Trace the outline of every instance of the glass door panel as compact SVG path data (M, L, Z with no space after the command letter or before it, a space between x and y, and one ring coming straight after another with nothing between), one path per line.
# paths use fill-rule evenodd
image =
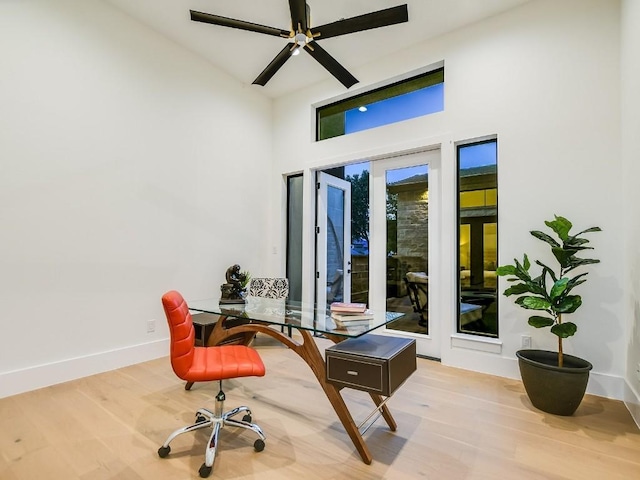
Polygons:
M335 301L344 302L351 302L351 186L349 182L319 171L318 194L318 220L316 229L317 241L317 266L316 279L317 305L328 305Z
M418 165L386 170L385 178L386 192L387 248L386 265L387 281L386 302L387 310L394 311L403 310L408 313L403 320L389 325L389 329L418 333L428 333L428 165Z
M440 322L428 314L437 303L437 291L442 287L433 276L438 269L429 268L430 252L438 252L438 232L433 230L438 224L438 206L440 150L430 150L371 162L372 189L371 202L372 231L370 241L370 264L371 304L374 308L407 313L404 317L384 328L386 333L416 338L418 354L440 359L441 346ZM437 253L430 263L437 265Z

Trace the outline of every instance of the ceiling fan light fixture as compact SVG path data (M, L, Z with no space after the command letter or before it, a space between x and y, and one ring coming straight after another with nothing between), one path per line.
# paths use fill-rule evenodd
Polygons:
M307 35L303 33L297 33L294 37L295 42L298 46L302 47L307 43L308 39Z
M299 55L301 47L296 45L293 49L291 53L291 55L295 56Z

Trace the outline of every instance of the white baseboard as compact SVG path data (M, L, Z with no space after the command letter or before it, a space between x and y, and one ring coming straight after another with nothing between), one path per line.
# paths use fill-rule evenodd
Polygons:
M625 391L624 402L636 424L640 429L640 395L627 381L625 384Z
M65 360L57 362L8 372L0 373L0 398L6 397L60 383L167 356L169 351L169 338L152 342ZM613 399L622 400L625 404L640 429L640 396L629 383L620 377L595 372L591 372L587 389L587 393ZM506 363L512 368L508 369L490 369L484 373L515 378L515 360ZM460 364L456 367L479 371L467 365Z
M520 376L517 359L504 357L485 352L477 352L458 348L451 351L454 354L442 359L442 364L455 367L508 378L520 379ZM600 373L592 370L589 376L589 380L586 393L612 399L624 401L625 399L626 383L623 377Z
M53 363L35 366L8 372L0 373L0 398L6 397L60 383L104 372L158 358L168 356L169 348L169 338L161 340L117 349L65 360Z
M620 400L624 400L625 385L625 381L623 377L616 376L595 372L592 370L589 376L589 380L586 393L612 399Z

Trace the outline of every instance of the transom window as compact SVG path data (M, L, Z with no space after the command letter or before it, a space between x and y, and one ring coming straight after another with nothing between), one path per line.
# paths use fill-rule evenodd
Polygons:
M444 110L444 68L442 67L419 75L400 81L323 106L316 109L316 140L323 140L430 114Z

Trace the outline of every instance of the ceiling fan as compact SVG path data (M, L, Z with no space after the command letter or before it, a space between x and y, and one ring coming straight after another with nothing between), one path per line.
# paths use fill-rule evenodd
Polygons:
M320 40L361 31L402 23L408 21L408 10L406 4L358 16L340 20L317 27L310 27L310 8L305 0L289 0L291 16L291 30L285 30L217 15L190 10L191 20L204 23L223 26L286 38L291 40L252 83L264 86L292 55L297 55L302 48L307 52L347 88L358 82L343 66L318 44Z

